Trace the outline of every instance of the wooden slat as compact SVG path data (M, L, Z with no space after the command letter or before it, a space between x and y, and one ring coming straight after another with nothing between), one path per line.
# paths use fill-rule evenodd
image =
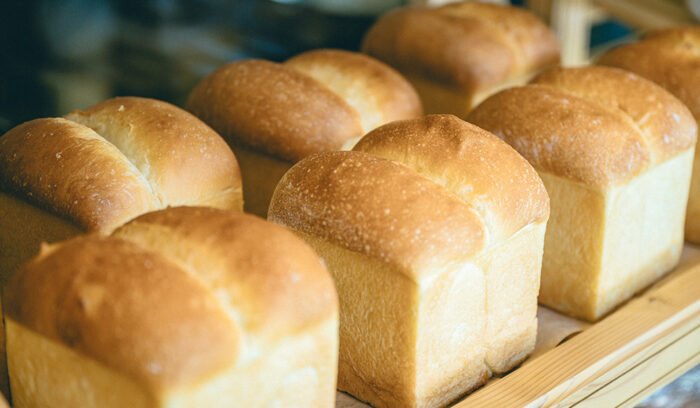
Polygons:
M679 366L685 366L687 362L695 362L700 356L698 348L700 344L700 325L697 325L692 331L637 365L609 383L596 391L578 403L572 405L572 407L581 408L612 407L623 405L645 390L653 391L657 388L648 389L652 386L656 387L660 386L659 379L667 373L672 372Z
M478 407L526 407L567 406L580 401L648 359L687 334L700 323L700 264L682 272L661 286L648 291L598 323L557 348L528 362L503 378L484 387L456 405L457 408Z

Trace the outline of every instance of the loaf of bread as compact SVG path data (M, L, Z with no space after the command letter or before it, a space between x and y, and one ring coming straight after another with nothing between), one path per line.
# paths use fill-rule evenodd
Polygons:
M426 118L392 122L366 135L353 151L317 154L299 162L280 181L271 203L269 219L293 230L316 250L334 276L340 301L340 333L339 388L377 407L442 407L485 381L494 372L504 372L523 360L534 347L536 331L536 306L545 227L549 211L545 188L534 170L521 156L499 139L450 115L431 115Z
M138 408L143 407L263 407L332 408L335 398L338 338L338 306L333 281L315 253L288 230L243 213L209 208L179 207L142 215L114 232L113 237L86 236L43 247L41 253L18 272L8 286L11 290L6 298L7 349L13 399L16 407Z
M650 33L640 42L618 47L603 55L598 62L600 64L618 67L635 73L653 81L662 86L679 99L689 108L695 118L696 122L700 122L700 26L667 29ZM696 149L686 218L685 233L686 239L700 244L700 158Z
M191 114L170 104L150 99L128 97L110 99L92 106L83 112L76 111L63 118L38 119L19 125L0 137L0 208L3 215L0 219L0 283L5 284L14 269L37 253L40 242L54 242L84 232L108 233L116 227L143 213L175 205L204 205L228 209L242 209L242 193L240 173L236 159L231 150L217 133Z
M544 182L550 197L552 210L545 241L540 300L544 304L577 317L595 320L675 266L679 258L683 243L683 225L697 131L692 115L682 103L659 86L634 74L608 67L588 67L572 69L554 69L541 74L530 85L505 90L487 99L469 115L469 121L505 139L533 165Z
M202 80L190 95L187 108L218 131L233 148L240 163L246 200L245 211L266 217L270 198L278 181L293 163L312 153L351 148L365 133L380 125L388 122L422 115L422 108L417 95L409 83L397 72L383 63L362 54L337 50L316 50L299 55L281 64L262 60L246 60L232 63L218 69Z
M526 82L538 71L559 63L559 48L556 38L545 24L527 11L515 7L470 1L450 4L437 8L407 7L392 11L381 17L367 33L362 46L364 52L398 69L414 86L418 92L427 113L449 113L463 117L483 99L501 89Z

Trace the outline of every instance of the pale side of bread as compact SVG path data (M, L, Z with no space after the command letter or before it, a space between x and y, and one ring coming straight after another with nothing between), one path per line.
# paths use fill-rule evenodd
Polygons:
M325 49L310 51L296 56L281 64L262 60L244 60L225 65L203 79L192 92L186 107L217 130L235 150L250 152L249 160L241 164L243 176L249 183L262 177L270 181L273 189L279 178L272 180L272 174L253 174L272 162L274 168L290 167L293 163L313 153L351 148L366 132L386 122L420 116L423 112L419 99L409 82L393 69L383 63L365 55L346 51ZM263 185L244 186L247 192L260 191L252 201L246 204L245 211L265 217L272 190Z
M661 85L685 104L693 114L696 121L700 121L700 52L700 26L689 26L661 30L649 33L644 39L636 43L620 46L606 53L599 59L598 64L618 67L640 75ZM685 239L700 244L700 158L696 149L696 155L687 210L685 230Z
M504 372L525 358L534 345L539 272L549 201L541 181L528 163L501 140L450 115L432 115L422 119L393 122L370 132L352 151L313 155L291 168L278 185L270 207L269 219L290 227L315 248L334 275L339 292L341 316L341 342L338 387L378 407L435 407L444 405L487 380L491 371Z
M532 85L503 91L489 98L469 115L469 120L503 138L532 163L542 178L552 201L552 212L546 233L540 297L542 303L578 317L595 320L673 267L678 259L682 245L683 203L687 198L690 169L697 131L693 118L685 106L657 85L625 71L601 67L549 70L533 80Z
M49 407L56 406L107 407L116 406L177 407L214 406L221 403L250 406L329 407L334 400L337 358L337 301L332 281L315 253L291 233L252 216L217 209L180 207L147 214L118 229L110 239L90 235L45 248L38 257L24 267L10 284L12 291L6 300L8 353L13 395L19 406Z
M450 113L463 117L484 97L507 84L518 80L525 81L531 74L559 62L559 48L556 38L546 25L528 12L515 7L471 2L462 2L435 8L407 7L392 11L381 17L367 33L362 46L364 52L381 60L396 68L412 82L420 95L427 113Z

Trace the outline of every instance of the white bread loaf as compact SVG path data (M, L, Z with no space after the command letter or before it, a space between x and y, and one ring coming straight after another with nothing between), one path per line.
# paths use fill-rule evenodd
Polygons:
M219 132L234 149L241 165L247 211L265 217L271 195L278 181L293 163L313 153L351 148L365 133L382 124L395 120L421 116L422 110L419 99L412 87L400 74L383 63L362 54L337 50L317 50L301 54L281 64L262 60L244 60L223 66L204 78L192 92L187 103L187 108Z
M700 26L690 26L661 30L649 33L641 42L617 47L603 55L597 63L617 67L636 73L659 84L683 102L690 110L696 121L700 123ZM685 238L695 243L700 243L700 158L696 149L685 226Z
M449 4L438 8L408 7L394 10L381 17L367 33L362 46L364 52L398 69L414 86L418 92L427 113L452 113L462 118L481 101L491 94L506 87L524 83L541 69L558 64L559 60L559 48L556 38L547 25L524 9L509 6L470 1Z
M540 301L560 311L590 320L597 319L675 266L679 258L683 243L683 226L697 127L689 111L681 102L657 85L633 74L607 67L587 67L572 69L553 69L542 74L529 85L503 91L489 98L470 114L469 121L490 131L507 141L537 169L549 193L552 209L545 242Z
M335 277L340 301L340 339L339 388L377 407L441 407L484 382L493 371L504 372L523 360L534 346L536 330L536 305L545 226L549 211L547 193L533 168L515 151L495 137L450 115L431 115L426 118L393 122L367 134L353 151L317 154L299 162L280 181L271 203L269 219L291 228L317 251Z
M128 97L110 99L92 106L83 112L77 111L63 118L36 119L13 128L0 138L0 232L0 289L4 286L18 267L38 253L40 242L54 242L87 232L108 233L117 226L143 213L173 205L208 205L228 209L242 209L242 193L240 172L236 159L228 146L212 129L188 112L167 103L149 99ZM0 391L8 391L4 350L0 349ZM4 345L4 332L0 319L0 344Z
M8 359L15 408L80 407L84 408L197 407L332 407L335 397L338 337L337 299L331 278L313 251L290 232L247 214L210 208L179 207L143 215L116 230L113 237L86 236L44 247L38 257L24 266L10 283L10 295L6 298Z
M229 209L242 209L240 173L236 159L230 149L214 131L188 112L167 103L150 99L129 97L108 99L85 110L73 112L64 118L50 118L38 119L19 125L0 137L0 207L6 215L0 222L0 281L5 283L14 269L36 254L40 242L53 242L83 232L107 233L127 221L143 213L175 205L206 205Z

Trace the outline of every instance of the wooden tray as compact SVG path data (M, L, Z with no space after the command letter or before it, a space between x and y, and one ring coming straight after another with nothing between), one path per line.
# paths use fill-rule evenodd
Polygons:
M625 407L634 405L700 362L700 249L686 244L680 266L656 284L626 303L607 317L554 348L530 359L503 377L493 379L484 386L451 406L455 408L488 407L508 408L523 407ZM338 403L338 407L351 405Z

